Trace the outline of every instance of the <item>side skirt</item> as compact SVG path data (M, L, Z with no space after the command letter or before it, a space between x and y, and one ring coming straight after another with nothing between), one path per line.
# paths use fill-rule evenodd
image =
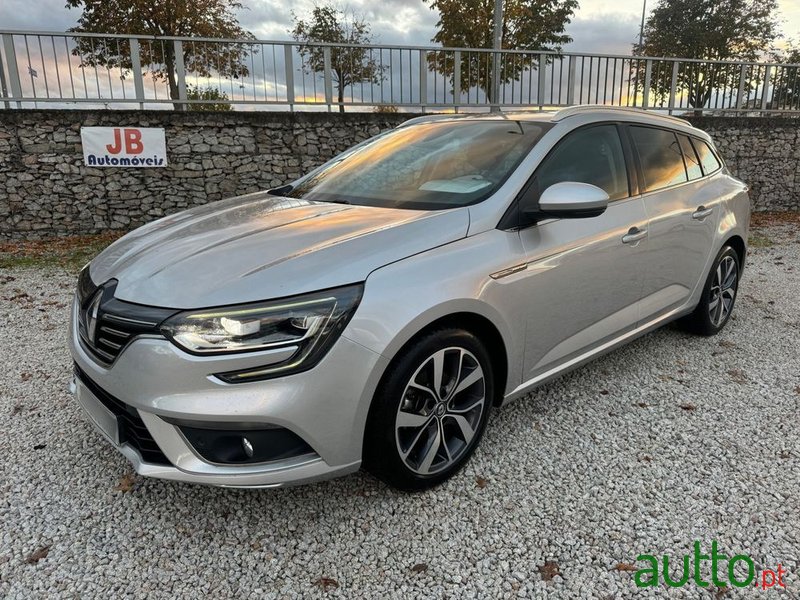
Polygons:
M622 335L550 369L523 383L506 395L500 405L503 406L526 395L538 386L580 367L593 360L668 323L692 312L694 307L688 308L680 307L642 325Z

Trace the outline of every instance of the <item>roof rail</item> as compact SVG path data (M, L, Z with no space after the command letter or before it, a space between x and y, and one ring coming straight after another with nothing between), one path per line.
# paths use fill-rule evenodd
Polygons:
M570 117L590 112L604 111L611 112L618 112L632 114L645 115L684 125L691 125L687 120L677 117L646 110L640 108L594 104L595 105L583 105L567 107L558 111L554 116L552 120L557 122Z
M462 118L471 115L464 113L433 113L431 114L414 117L403 122L395 128L400 128L420 123L431 122L449 119Z

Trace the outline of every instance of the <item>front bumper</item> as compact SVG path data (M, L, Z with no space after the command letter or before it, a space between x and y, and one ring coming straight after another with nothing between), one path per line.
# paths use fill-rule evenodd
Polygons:
M93 385L128 406L138 417L167 460L162 464L147 461L135 445L120 439L117 417L79 377L74 378L71 387L77 400L95 426L133 465L136 471L142 475L189 482L232 487L270 487L308 482L337 476L357 470L360 466L364 427L370 403L379 379L388 362L384 357L348 339L345 332L319 364L309 371L267 381L227 384L213 377L212 373L246 368L283 359L273 351L235 356L197 357L184 352L162 337L140 337L130 343L110 367L99 364L80 344L76 326L76 312L73 308L69 337L70 349L76 365ZM233 465L212 463L202 458L186 439L174 420L201 423L276 426L290 430L310 446L313 452L289 458L256 464Z

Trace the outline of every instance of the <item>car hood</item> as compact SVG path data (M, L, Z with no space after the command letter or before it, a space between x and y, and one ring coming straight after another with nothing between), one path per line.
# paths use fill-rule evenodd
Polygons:
M376 268L467 236L469 221L468 208L439 211L424 211L323 203L274 196L260 192L194 208L153 222L126 235L103 251L91 264L91 277L97 283L117 279L116 297L136 303L182 309L209 307L282 297L362 281Z

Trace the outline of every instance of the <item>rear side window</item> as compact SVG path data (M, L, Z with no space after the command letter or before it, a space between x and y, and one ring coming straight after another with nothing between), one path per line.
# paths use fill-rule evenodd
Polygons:
M606 191L612 201L630 196L625 160L616 125L600 125L581 129L568 134L545 160L537 171L538 189L542 192L552 185L561 182L576 182L592 184Z
M667 130L636 126L632 126L630 129L640 160L643 174L645 191L654 191L668 186L687 181L687 176L680 147L675 133Z
M699 156L700 161L704 174L709 174L717 170L722 166L707 143L703 141L695 139L693 143Z
M699 159L691 142L688 136L680 135L679 133L678 137L683 153L689 181L702 177L703 175Z

